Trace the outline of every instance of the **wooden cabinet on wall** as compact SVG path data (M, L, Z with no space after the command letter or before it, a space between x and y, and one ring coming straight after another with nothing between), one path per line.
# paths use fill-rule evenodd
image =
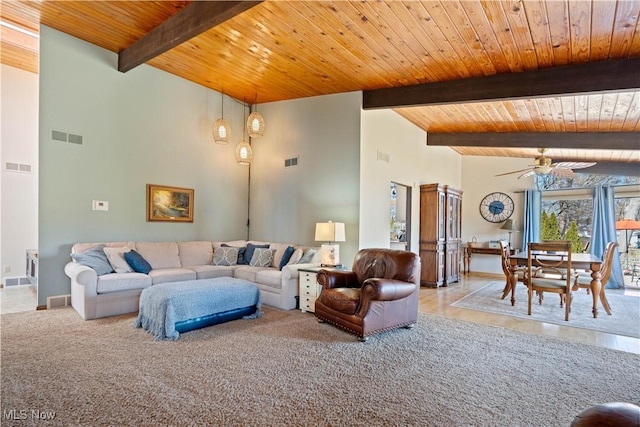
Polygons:
M434 287L443 286L459 281L460 273L460 261L462 252L461 231L461 213L462 191L440 184L428 184L420 186L420 246L421 268L421 285Z

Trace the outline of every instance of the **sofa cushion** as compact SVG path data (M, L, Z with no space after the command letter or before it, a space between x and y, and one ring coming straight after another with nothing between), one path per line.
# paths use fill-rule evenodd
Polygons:
M96 271L97 275L99 276L111 273L114 271L106 256L103 249L105 245L99 245L80 253L72 253L71 258L78 263L91 268Z
M271 267L280 268L280 263L284 254L288 248L291 245L287 243L272 243L268 246L274 253L272 261Z
M139 273L148 274L152 269L151 265L135 250L133 250L124 253L124 257L127 263L131 266L134 271Z
M231 266L237 264L238 254L238 248L230 247L220 247L215 249L214 254L214 258L212 264L218 266Z
M211 242L207 241L190 241L188 242L178 242L178 247L180 264L182 267L189 266L211 264L213 257L213 247Z
M265 267L243 266L236 266L234 272L234 277L237 278L243 279L254 282L257 282L256 277L257 273L264 270L271 269L270 267Z
M274 250L266 248L256 248L251 259L250 266L263 267L268 267L272 266L272 262L274 253Z
M180 268L181 266L179 257L178 246L177 242L139 242L135 244L135 250L147 260L153 269L174 268Z
M256 273L256 278L255 282L275 289L282 289L282 271L276 270L271 268L269 269L263 270Z
M132 249L128 246L121 247L104 247L103 251L107 257L107 258L113 269L117 273L122 273L133 272L133 270L127 262L124 257L124 253L129 251Z
M154 285L162 283L184 281L191 280L195 280L197 277L196 272L190 269L182 268L166 268L162 269L154 269L148 273L152 280Z
M258 244L250 242L248 242L246 247L245 256L244 260L246 265L250 265L250 263L253 257L254 252L256 248L269 248L269 244Z
M152 285L152 279L148 275L134 272L130 272L128 273L114 273L103 275L98 278L97 287L96 289L98 294L102 294L116 292L138 289L143 289Z
M293 254L295 250L296 249L292 246L288 246L284 252L284 253L279 263L278 268L280 271L286 265L287 265Z
M230 266L200 265L202 266L190 266L185 268L195 271L197 279L205 279L221 277L234 277L234 267Z

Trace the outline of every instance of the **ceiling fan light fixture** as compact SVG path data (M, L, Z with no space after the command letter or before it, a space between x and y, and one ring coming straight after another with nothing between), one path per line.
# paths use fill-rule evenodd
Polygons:
M541 166L537 166L535 169L535 174L538 175L545 175L550 173L552 169L552 167L548 165L543 165Z

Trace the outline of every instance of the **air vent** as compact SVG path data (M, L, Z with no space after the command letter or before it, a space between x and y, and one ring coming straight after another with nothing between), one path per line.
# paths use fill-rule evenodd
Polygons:
M70 133L64 131L56 130L51 130L51 140L56 141L64 142L68 142L73 144L82 145L83 143L83 136L81 135Z
M23 164L11 162L6 162L5 165L5 170L10 172L25 173L31 173L32 171L32 166L28 164Z
M51 133L51 139L56 141L67 142L67 133L65 132L54 130L52 130Z
M389 154L382 152L378 150L377 153L377 160L379 161L383 161L389 163Z
M299 157L292 157L294 158L285 159L284 164L285 167L290 167L297 166L299 162Z
M73 134L69 133L68 136L68 142L71 143L81 145L83 144L83 137L80 135Z

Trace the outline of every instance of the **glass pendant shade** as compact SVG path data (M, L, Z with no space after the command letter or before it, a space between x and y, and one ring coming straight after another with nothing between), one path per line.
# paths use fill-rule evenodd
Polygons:
M213 132L214 141L219 144L228 144L231 132L231 128L229 123L225 118L220 118L214 123Z
M250 114L247 121L247 130L250 138L261 138L264 134L265 128L265 124L263 116L256 111Z
M238 164L243 165L250 165L253 155L252 149L249 143L245 142L246 141L241 141L236 147L236 160Z

